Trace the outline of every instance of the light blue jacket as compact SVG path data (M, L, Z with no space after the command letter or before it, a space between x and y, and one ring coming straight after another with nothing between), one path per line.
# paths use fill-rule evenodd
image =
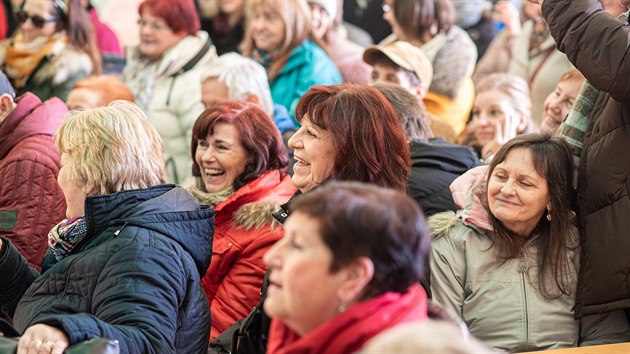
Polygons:
M288 110L297 127L299 125L295 119L295 109L299 100L309 89L312 85L328 85L339 84L343 82L342 77L338 69L333 62L328 56L325 51L310 40L306 40L303 44L296 48L292 51L286 64L275 79L270 84L272 98L274 103L284 106Z

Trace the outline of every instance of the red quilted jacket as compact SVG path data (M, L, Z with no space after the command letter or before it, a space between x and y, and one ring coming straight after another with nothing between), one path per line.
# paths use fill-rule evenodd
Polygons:
M65 217L66 204L63 194L57 183L57 178L60 167L60 156L54 144L54 135L64 117L69 113L66 105L59 98L53 98L43 103L33 93L26 93L16 99L16 106L14 110L0 126L0 235L8 238L27 259L31 265L39 270L43 256L47 249L47 234L51 228Z
M262 260L264 253L279 239L283 236L283 227L274 220L271 213L277 210L279 206L289 200L296 190L288 175L283 175L278 171L270 171L242 187L224 201L215 205L215 228L212 257L209 269L202 280L202 284L211 305L211 340L228 328L238 320L244 318L260 300L259 294L266 268Z

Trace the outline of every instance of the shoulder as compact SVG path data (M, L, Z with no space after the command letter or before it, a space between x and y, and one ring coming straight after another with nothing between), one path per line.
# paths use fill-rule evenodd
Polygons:
M484 243L490 240L485 233L471 226L464 224L457 214L451 211L435 214L428 219L428 224L433 233L433 238L432 247L436 250L451 248L457 249L463 252L466 248L466 244L470 241L480 241Z
M78 76L87 76L93 71L93 65L89 56L83 52L70 47L66 47L53 57L38 70L34 77L34 81L39 83L49 81L55 85L61 84L69 80Z
M29 168L49 169L58 172L60 163L60 156L54 144L54 138L46 135L36 135L34 136L26 137L15 146L10 153L5 156L1 161L3 166L7 165L14 162L21 163L19 162L30 161L34 164ZM26 167L21 165L21 170Z

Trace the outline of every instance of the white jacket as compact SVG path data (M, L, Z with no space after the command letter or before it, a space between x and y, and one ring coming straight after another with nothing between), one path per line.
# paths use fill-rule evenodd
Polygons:
M191 176L192 160L190 148L191 144L192 128L196 120L203 111L204 107L201 101L201 88L200 77L203 70L218 57L213 44L191 69L180 74L176 74L201 51L209 40L207 33L200 30L195 36L186 36L174 46L166 51L161 60L155 62L151 62L140 54L137 46L128 51L127 65L123 73L123 80L130 88L136 97L136 102L147 114L149 119L163 139L168 182L180 184Z

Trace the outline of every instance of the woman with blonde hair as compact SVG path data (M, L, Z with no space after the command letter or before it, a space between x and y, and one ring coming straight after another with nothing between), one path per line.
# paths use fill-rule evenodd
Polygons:
M7 74L18 96L28 91L32 92L43 101L55 96L65 100L73 85L77 80L91 74L101 74L101 57L93 35L93 29L88 14L82 6L80 0L25 0L16 16L20 25L14 36L0 44L0 64L2 71Z
M287 1L279 0L253 0L248 3L247 12L247 25L245 37L242 46L243 55L251 57L264 66L268 72L273 102L286 107L291 116L295 117L295 109L300 98L312 85L330 85L342 83L342 77L335 65L323 49L321 41L314 36L311 23L311 12L306 0Z
M0 238L0 283L7 285L0 288L1 309L11 317L20 337L18 352L39 353L61 353L70 345L97 337L117 340L123 353L206 353L210 319L208 304L200 284L200 279L208 267L212 248L213 212L211 208L200 208L194 198L183 189L172 185L164 185L163 145L160 136L141 110L132 103L117 101L108 106L84 111L77 111L63 122L56 135L56 145L61 154L61 168L58 181L67 205L66 217L48 233L49 249L44 259L41 275L29 267L12 243L7 238Z

